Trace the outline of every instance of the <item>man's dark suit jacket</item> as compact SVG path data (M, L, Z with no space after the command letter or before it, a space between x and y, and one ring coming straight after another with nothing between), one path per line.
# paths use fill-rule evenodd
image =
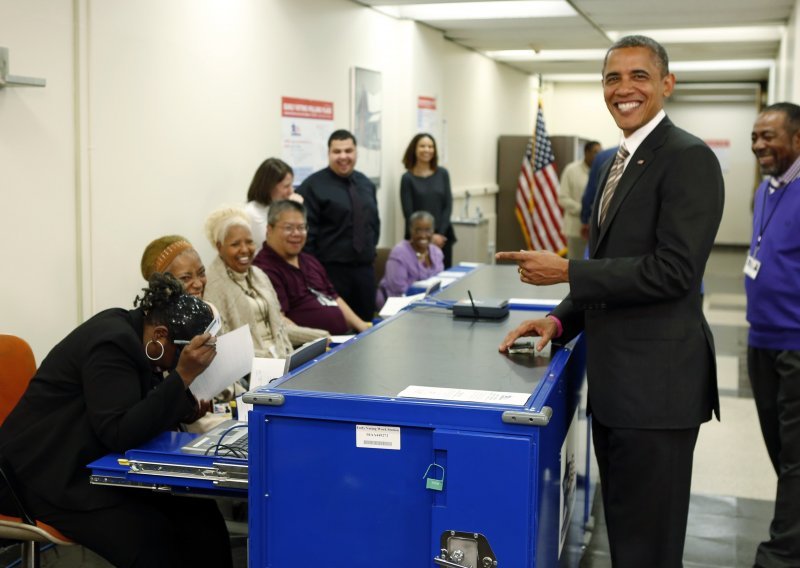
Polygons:
M570 293L553 312L563 324L565 340L584 330L587 338L587 367L590 411L602 424L614 428L674 429L695 427L710 419L712 409L719 418L719 408L713 338L702 311L701 286L704 270L722 215L724 196L723 179L717 158L704 142L675 126L665 117L632 155L611 201L604 226L598 229L596 214L590 221L589 259L569 263ZM598 210L601 192L597 193L594 212ZM606 170L602 177L604 187L608 174Z

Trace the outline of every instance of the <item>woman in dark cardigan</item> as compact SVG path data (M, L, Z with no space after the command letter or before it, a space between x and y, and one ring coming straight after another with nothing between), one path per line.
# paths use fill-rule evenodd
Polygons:
M452 211L452 195L449 174L446 169L438 165L438 154L435 141L430 134L420 133L413 137L404 154L403 163L407 170L401 178L400 193L401 203L406 224L405 239L409 239L410 216L417 211L427 211L434 216L434 233L431 243L443 250L445 268L452 266L452 250L456 237L450 220Z
M227 530L214 501L91 485L87 464L109 453L122 453L183 422L190 422L205 411L187 388L211 362L216 354L213 337L203 332L214 317L207 303L184 293L181 283L169 274L155 273L132 311L118 308L102 311L79 326L49 352L17 405L0 428L0 455L19 483L23 500L32 515L78 543L90 548L117 566L232 566ZM0 483L0 511L11 515L17 513L7 487ZM184 345L175 344L176 340L189 341Z

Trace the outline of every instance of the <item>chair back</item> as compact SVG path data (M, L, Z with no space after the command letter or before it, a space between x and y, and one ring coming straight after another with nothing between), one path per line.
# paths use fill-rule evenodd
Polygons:
M376 250L376 256L374 262L374 267L375 283L377 287L385 274L385 266L392 248L378 247Z
M28 343L16 336L0 334L0 426L2 424L22 396L36 371L36 365L34 355Z

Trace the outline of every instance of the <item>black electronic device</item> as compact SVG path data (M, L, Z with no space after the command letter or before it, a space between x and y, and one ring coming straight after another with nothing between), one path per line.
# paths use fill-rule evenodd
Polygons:
M452 310L455 317L478 319L500 319L505 317L509 314L508 300L489 298L474 300L470 291L468 290L469 299L460 300L453 305Z

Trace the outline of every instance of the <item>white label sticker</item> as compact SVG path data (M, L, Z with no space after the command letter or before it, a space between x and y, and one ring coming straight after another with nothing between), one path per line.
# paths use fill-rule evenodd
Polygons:
M366 425L356 424L356 447L363 448L394 450L401 450L401 445L400 428L396 427L372 425Z

